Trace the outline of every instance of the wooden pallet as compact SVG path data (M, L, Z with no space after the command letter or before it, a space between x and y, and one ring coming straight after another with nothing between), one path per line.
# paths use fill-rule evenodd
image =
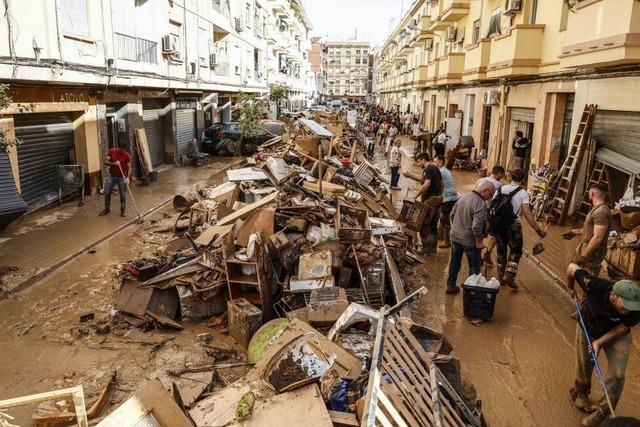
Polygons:
M607 204L611 205L609 180L607 170L607 166L602 163L603 162L596 161L593 168L580 205L574 216L574 220L579 221L584 221L592 206L589 200L589 196L588 195L590 187L595 184L600 183L607 185L608 191L605 199Z
M567 218L570 204L576 185L581 167L585 149L589 141L593 122L597 109L597 105L593 104L588 104L585 108L582 114L576 135L557 177L557 189L555 197L551 203L550 210L557 220L557 224L563 225Z

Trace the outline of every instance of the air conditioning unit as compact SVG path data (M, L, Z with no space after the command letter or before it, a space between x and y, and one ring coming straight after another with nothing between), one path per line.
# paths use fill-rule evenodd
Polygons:
M446 41L451 42L457 41L456 40L457 29L454 27L448 27L446 33Z
M522 0L505 0L504 14L511 14L519 12L522 10Z
M244 29L243 24L241 18L235 17L237 18L234 18L235 27L235 31L240 32L242 32Z
M218 59L218 55L215 53L211 53L209 57L209 64L211 68L215 67L219 65Z
M168 35L163 36L162 41L162 51L165 53L174 53L178 51L178 37L172 34L170 34Z
M434 46L433 39L426 39L425 44L425 49L429 51L433 50L433 44Z
M412 19L411 24L409 26L410 29L414 29L417 28L417 19Z
M500 105L500 94L498 91L494 90L489 90L484 93L484 104L487 105Z

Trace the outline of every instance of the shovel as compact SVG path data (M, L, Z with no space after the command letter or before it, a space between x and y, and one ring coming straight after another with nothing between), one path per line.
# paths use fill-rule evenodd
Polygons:
M539 241L533 246L532 251L532 253L534 256L539 254L543 252L545 249L543 242L544 237L543 237L539 239ZM545 234L548 229L549 225L547 225L545 229Z

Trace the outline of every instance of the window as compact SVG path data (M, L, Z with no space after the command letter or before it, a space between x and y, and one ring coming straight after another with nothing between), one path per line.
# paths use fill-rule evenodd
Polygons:
M228 0L212 0L212 8L217 12L225 16L225 17L229 17L230 13L229 12L229 5Z
M355 64L359 65L361 62L360 58L356 58L355 60Z
M58 3L60 23L63 33L80 37L87 38L89 37L89 30L87 8L87 4L86 0L60 0Z
M501 8L497 8L493 10L487 34L487 37L489 37L495 34L496 34L500 35L501 33L500 27L501 23Z
M480 34L480 19L477 20L473 22L472 40L472 44L475 44L479 42Z
M199 58L199 66L208 66L209 44L209 35L207 29L203 28L199 28L198 46Z
M240 70L240 66L236 65L235 68L235 73L236 75L240 75L241 74Z
M116 58L126 60L138 62L157 63L157 43L155 42L122 34L118 33L114 33L115 50Z
M245 21L245 26L250 27L251 25L251 5L248 3L247 2L245 9L245 17L244 15Z

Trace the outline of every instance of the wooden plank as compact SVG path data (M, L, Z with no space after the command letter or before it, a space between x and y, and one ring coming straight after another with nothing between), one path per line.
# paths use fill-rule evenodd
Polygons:
M141 128L135 130L134 134L137 147L140 153L141 161L147 174L153 170L153 167L150 155L146 133L145 128Z
M390 356L386 355L383 359L383 367L386 374L390 376L393 381L393 387L400 393L400 399L396 398L390 391L388 395L392 396L398 407L402 407L407 420L422 424L419 420L426 419L431 423L433 419L430 408L421 404L416 401L416 390L408 390L409 385L413 386L407 379L405 374L401 368L391 366ZM380 389L385 389L392 386L383 382Z
M402 301L406 297L402 280L395 261L391 255L382 236L380 236L380 240L385 256L386 263L390 278L392 289L396 298L396 302ZM400 315L404 317L411 318L411 313L409 307L405 307L400 310Z
M344 194L346 190L344 186L325 181L322 181L322 188L323 194ZM305 181L303 184L303 188L316 193L319 193L319 182L313 182Z
M236 220L240 219L244 219L255 210L267 205L273 202L278 196L280 192L277 191L263 198L258 201L244 207L235 212L220 219L216 225L220 226L223 225L227 225L235 223Z
M397 426L402 427L409 427L404 420L382 390L379 395L379 400L380 402L393 419Z
M351 426L357 427L359 424L357 420L356 414L350 413L340 412L338 411L328 410L329 415L333 423L336 424Z
M307 129L316 135L323 137L333 138L333 134L314 120L306 119L298 119L304 126Z

